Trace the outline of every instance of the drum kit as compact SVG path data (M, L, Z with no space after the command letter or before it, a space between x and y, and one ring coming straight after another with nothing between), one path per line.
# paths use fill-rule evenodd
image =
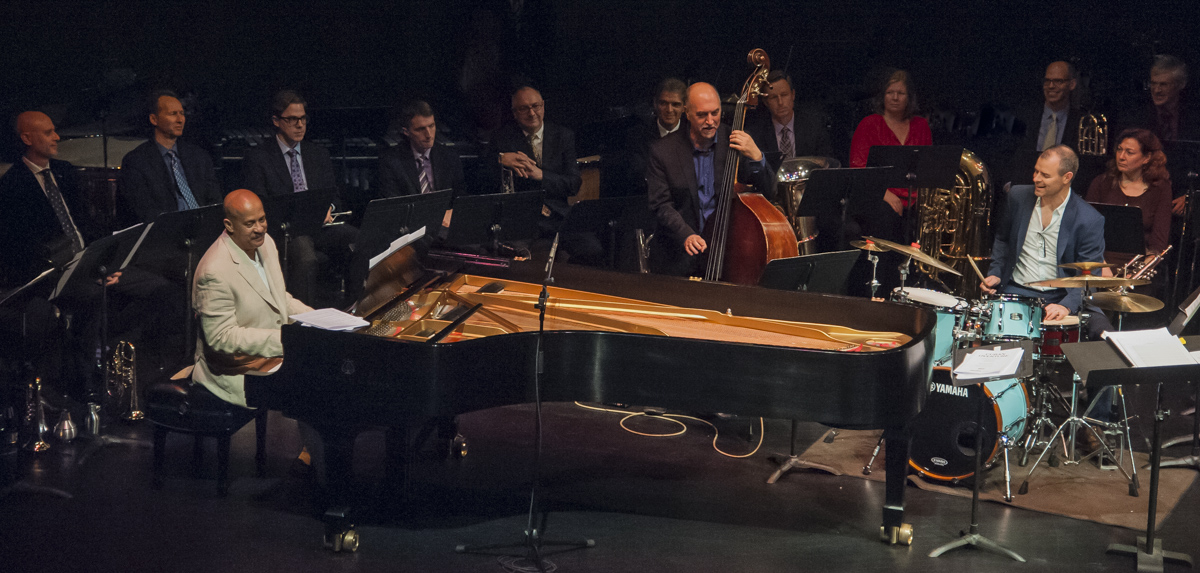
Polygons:
M1060 410L1068 420L1088 425L1078 412L1078 376L1070 405L1050 380L1049 374L1067 361L1060 345L1081 341L1088 315L1046 320L1041 299L1009 294L985 295L974 301L934 290L903 285L908 264L913 261L958 275L952 267L921 251L918 245L907 246L871 237L850 244L868 253L868 261L877 265L877 252L894 251L908 257L901 271L901 285L892 292L889 300L929 309L935 314L933 357L934 368L929 392L922 413L913 423L910 468L925 478L954 484L974 476L975 413L980 400L987 400L993 407L985 409L983 449L984 468L992 468L1003 453L1006 485L1005 499L1011 501L1009 451L1021 447L1019 465L1026 466L1031 451L1042 447L1041 462L1061 433L1066 464L1077 463L1099 454L1099 450L1077 461L1062 428L1050 420L1051 411ZM956 386L950 381L955 349L1022 340L1032 341L1035 375L1026 379L1012 378L970 386ZM1037 282L1030 286L1058 288L1084 288L1084 299L1096 307L1119 313L1144 313L1162 309L1163 303L1151 297L1128 292L1128 288L1150 283L1146 280L1097 276L1090 273L1116 266L1104 263L1067 263L1059 267L1078 270L1082 275ZM1111 425L1123 430L1123 447L1129 443L1128 427L1123 421ZM1136 468L1132 477L1118 464L1135 489ZM872 276L872 296L880 284ZM1116 291L1091 292L1095 289L1117 287ZM869 474L874 455L863 470ZM1052 454L1051 466L1060 460ZM983 276L971 261L982 281ZM1112 455L1106 444L1102 449Z

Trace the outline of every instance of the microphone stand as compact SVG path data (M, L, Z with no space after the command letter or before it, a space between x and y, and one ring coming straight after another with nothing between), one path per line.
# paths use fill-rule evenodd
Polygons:
M535 424L533 473L526 527L522 541L517 543L475 546L461 545L456 547L456 553L475 553L488 554L495 549L525 548L525 555L501 555L501 563L509 570L526 570L517 563L522 559L532 564L539 573L554 571L557 567L544 558L543 548L547 546L563 547L557 553L596 546L593 538L569 541L543 539L548 516L540 507L539 491L541 483L541 461L543 445L542 418L541 376L544 372L544 348L545 316L548 303L548 286L553 283L553 268L560 236L556 234L546 266L546 275L535 308L539 309L539 325L536 342L534 386Z

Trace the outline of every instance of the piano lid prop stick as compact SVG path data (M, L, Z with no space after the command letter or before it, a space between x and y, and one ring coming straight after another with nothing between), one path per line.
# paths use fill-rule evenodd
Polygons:
M552 274L557 250L559 245L560 233L556 233L549 255L546 267L546 271L547 275L545 280L545 284L552 284L553 282Z

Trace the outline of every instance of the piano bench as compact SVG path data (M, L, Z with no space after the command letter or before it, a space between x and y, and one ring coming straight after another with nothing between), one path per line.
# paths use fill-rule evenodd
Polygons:
M218 457L218 493L223 497L228 494L229 485L228 470L232 435L254 420L256 433L256 470L259 477L263 477L265 472L267 409L249 409L228 403L215 396L202 385L192 383L189 376L177 377L151 385L147 391L147 416L154 423L153 460L153 488L162 488L167 435L172 432L193 435L193 471L198 475L203 453L201 438L207 437L216 438Z

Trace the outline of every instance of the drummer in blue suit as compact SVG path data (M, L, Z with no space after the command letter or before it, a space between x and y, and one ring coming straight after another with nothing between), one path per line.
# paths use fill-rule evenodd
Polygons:
M1076 262L1102 262L1105 248L1103 216L1079 196L1071 194L1071 184L1079 164L1077 154L1065 145L1057 145L1044 150L1035 165L1034 185L1014 186L1009 193L1006 207L1000 220L992 250L993 261L987 276L980 286L985 294L1005 293L1038 298L1044 303L1044 318L1049 321L1058 320L1079 312L1082 301L1082 288L1054 289L1027 286L1031 283L1076 274L1074 270L1059 268L1060 264ZM1102 332L1113 327L1101 310L1089 305L1090 318L1087 324L1088 338L1097 339Z

